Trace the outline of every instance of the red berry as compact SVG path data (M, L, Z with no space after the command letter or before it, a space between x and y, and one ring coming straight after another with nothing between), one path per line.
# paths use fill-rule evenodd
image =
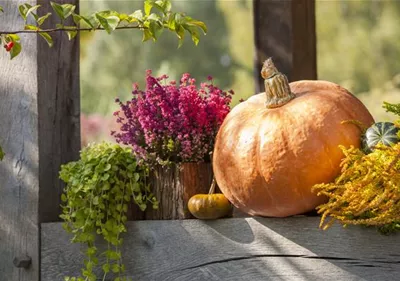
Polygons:
M6 51L8 52L11 51L11 50L14 46L14 42L10 41L12 42L7 43L5 47L6 47Z

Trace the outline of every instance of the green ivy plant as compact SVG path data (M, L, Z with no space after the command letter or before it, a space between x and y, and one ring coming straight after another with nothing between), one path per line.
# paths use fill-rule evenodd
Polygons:
M117 144L104 143L90 144L81 151L79 161L71 162L61 166L60 178L67 184L61 198L63 202L61 218L65 221L63 225L64 229L73 235L72 242L86 244L87 248L85 252L85 266L82 270L82 276L76 277L66 277L65 281L94 281L98 279L94 271L96 267L101 266L104 281L110 271L116 275L115 281L127 280L123 275L125 268L121 259L121 246L123 242L122 233L126 232L126 227L128 204L133 200L143 212L149 203L154 209L158 209L158 202L152 193L146 181L149 171L148 167L137 164L135 157L130 148L123 148ZM107 249L101 252L97 248L95 242L97 236L101 236L107 242ZM105 262L99 265L99 256L104 256Z
M51 33L58 32L65 32L70 40L76 37L77 33L81 31L89 31L104 30L110 34L115 30L126 29L140 29L143 33L143 41L147 41L151 39L155 42L165 29L175 33L179 40L178 48L182 45L186 32L189 33L196 46L199 42L201 30L206 35L207 29L205 24L182 13L178 13L171 10L172 6L170 0L144 0L144 11L138 10L130 14L120 13L116 11L108 10L96 12L88 16L85 16L75 13L76 6L71 4L58 4L54 2L50 2L55 14L58 18L59 22L54 28L44 29L41 27L47 19L53 16L52 12L44 15L39 15L40 5L33 6L27 3L19 5L19 12L25 22L24 30L10 31L0 31L0 39L6 51L10 53L11 59L19 55L22 49L19 33L30 33L39 34L52 48L53 42ZM72 17L73 24L66 25L66 21ZM31 18L36 24L28 24L27 22ZM3 7L0 6L0 13L4 12Z

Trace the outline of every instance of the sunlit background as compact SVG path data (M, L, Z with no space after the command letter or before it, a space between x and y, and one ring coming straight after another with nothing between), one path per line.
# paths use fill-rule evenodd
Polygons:
M177 49L178 41L172 33L165 32L157 43L149 42L142 43L142 34L135 30L118 31L111 35L101 32L81 34L81 71L82 145L92 141L111 140L109 133L115 125L111 114L118 108L113 99L117 97L125 100L131 97L132 83L137 82L143 86L146 70L151 69L155 75L167 74L171 79L179 79L182 73L188 72L200 82L205 81L208 75L212 75L215 84L226 90L233 89L236 94L231 106L235 106L241 98L245 99L254 94L253 65L254 52L253 41L252 0L172 0L174 11L183 11L207 24L209 31L206 36L202 36L199 45L195 47L189 37L181 48ZM371 112L376 120L386 120L393 121L393 117L385 113L381 106L384 100L400 104L400 1L334 0L316 0L316 7L318 78L338 83L345 87L360 98ZM89 1L81 0L81 14L89 14L94 11L111 9L123 12L130 13L137 9L142 9L143 1L126 1L104 0Z

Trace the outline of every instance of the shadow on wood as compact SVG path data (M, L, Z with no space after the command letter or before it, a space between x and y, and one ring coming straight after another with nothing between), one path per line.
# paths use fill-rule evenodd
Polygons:
M371 229L356 227L345 229L337 225L326 231L318 230L319 218L313 217L293 217L284 219L262 218L237 218L208 221L193 220L147 221L129 222L123 248L123 257L127 270L126 274L136 280L175 280L180 281L195 280L305 280L309 281L330 280L364 280L373 281L396 280L400 271L400 235L384 236ZM61 281L64 275L79 274L82 261L77 255L79 246L69 244L69 237L62 229L59 223L42 224L42 281Z

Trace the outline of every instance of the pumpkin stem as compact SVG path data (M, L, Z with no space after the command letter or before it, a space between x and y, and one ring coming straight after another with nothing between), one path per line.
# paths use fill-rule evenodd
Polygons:
M213 177L212 183L208 194L211 195L209 194L214 194L216 185L215 177Z
M277 70L271 57L264 62L261 72L262 77L266 80L264 82L265 88L266 100L265 104L267 108L274 108L279 107L287 103L291 100L295 98L295 96L290 89L288 80L286 76Z

